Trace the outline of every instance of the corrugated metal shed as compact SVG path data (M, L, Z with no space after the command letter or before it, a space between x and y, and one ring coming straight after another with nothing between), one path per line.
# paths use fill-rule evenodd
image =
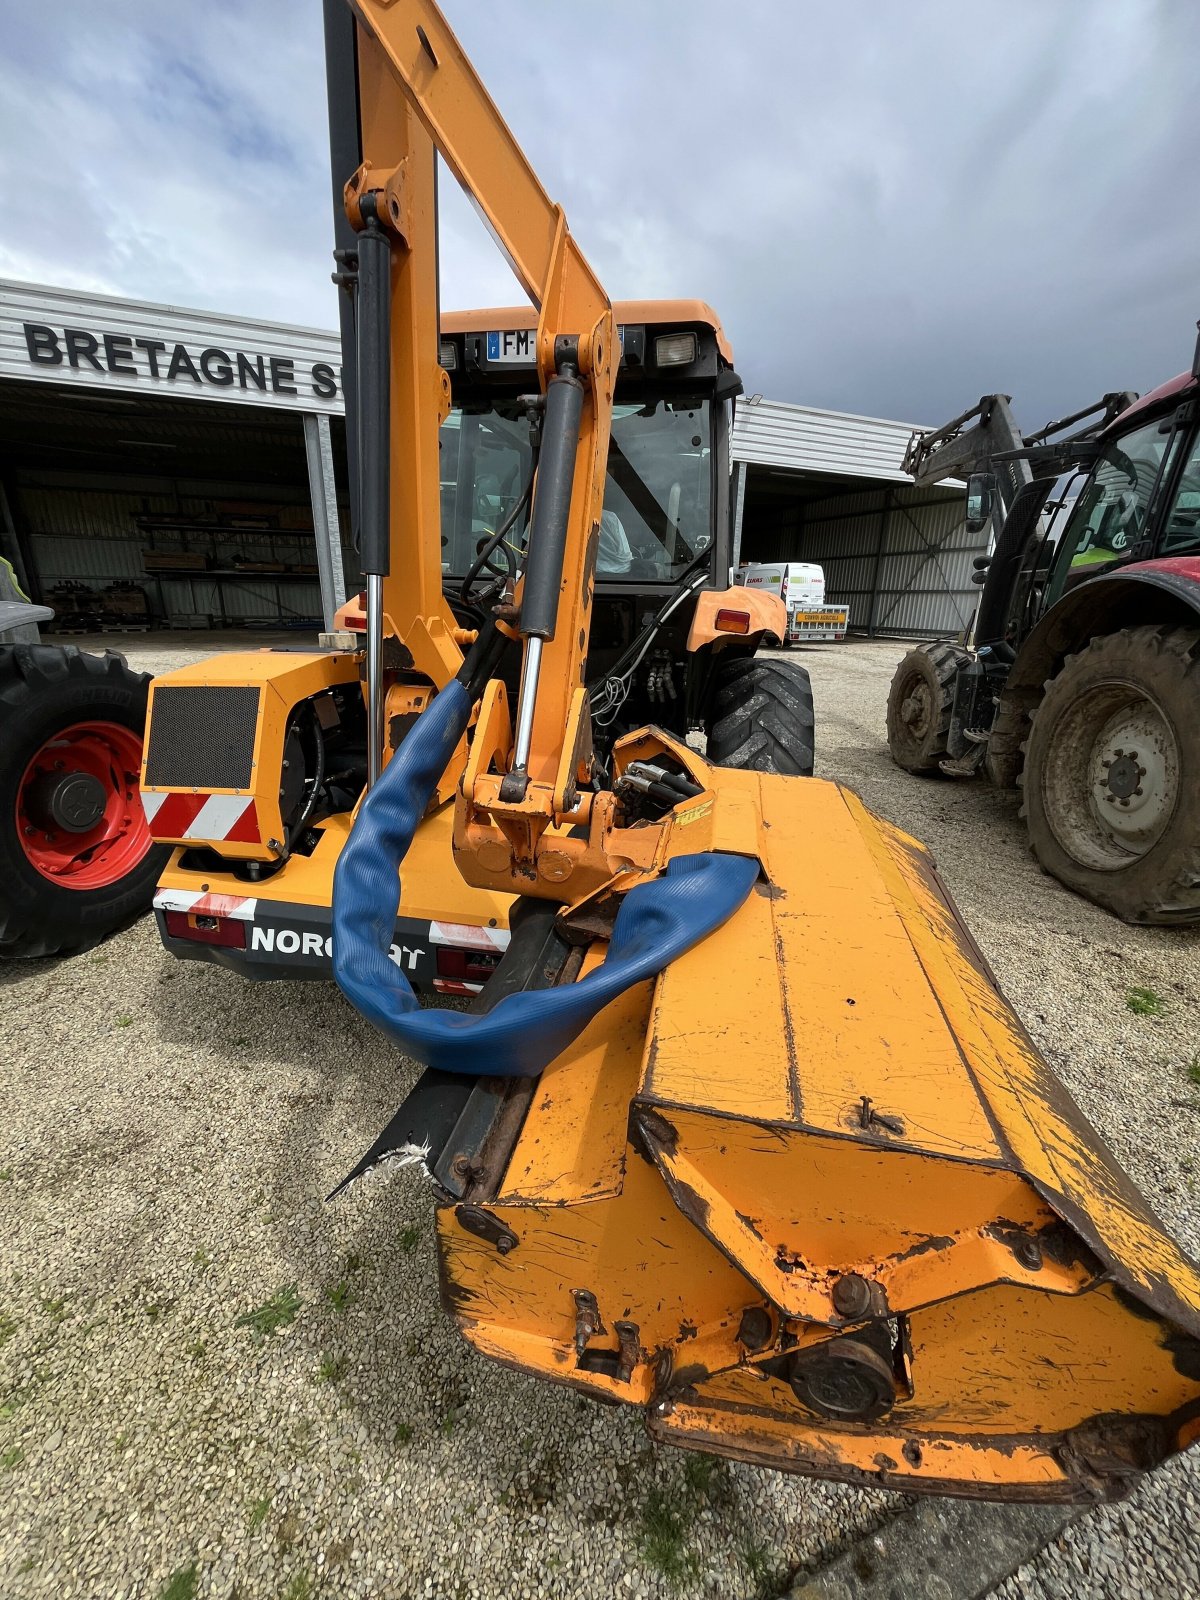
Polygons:
M732 442L739 516L734 546L746 560L796 560L819 563L825 571L827 600L848 605L852 630L912 636L957 634L970 624L979 591L971 582L972 558L986 549L982 538L965 530L963 486L951 483L918 489L900 467L914 424L754 398L737 407Z
M913 424L830 411L753 397L737 404L731 447L732 460L787 470L843 474L847 476L907 483L912 481L900 470L904 450L914 430Z
M150 393L302 412L342 413L338 333L0 279L0 377L143 395Z

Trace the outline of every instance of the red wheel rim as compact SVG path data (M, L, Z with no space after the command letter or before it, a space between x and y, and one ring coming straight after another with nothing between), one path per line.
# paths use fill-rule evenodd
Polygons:
M153 845L152 837L140 802L138 784L142 754L142 736L116 723L98 721L76 723L47 740L27 765L18 789L16 803L17 836L28 862L43 877L64 888L83 891L111 886L136 868Z

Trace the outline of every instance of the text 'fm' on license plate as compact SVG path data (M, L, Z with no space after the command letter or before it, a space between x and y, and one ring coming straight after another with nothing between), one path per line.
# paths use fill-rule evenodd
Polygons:
M536 329L488 331L486 335L486 358L491 363L531 365L536 363Z

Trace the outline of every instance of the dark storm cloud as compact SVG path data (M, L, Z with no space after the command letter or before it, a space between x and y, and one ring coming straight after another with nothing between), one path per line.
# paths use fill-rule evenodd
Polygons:
M977 8L957 4L665 3L448 2L452 22L613 296L700 294L721 311L749 389L798 402L924 421L938 421L991 388L1010 391L1029 424L1120 387L1144 388L1187 364L1200 303L1200 123L1195 86L1200 9L1182 0L1119 0ZM320 16L315 0L195 6L73 0L19 14L0 46L0 273L319 325L333 325ZM447 305L511 301L516 288L466 201L448 192L443 203L443 290Z

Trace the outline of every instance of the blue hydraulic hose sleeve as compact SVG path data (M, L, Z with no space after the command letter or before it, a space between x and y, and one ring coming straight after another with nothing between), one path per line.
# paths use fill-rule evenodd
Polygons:
M333 899L333 963L336 982L358 1010L411 1057L437 1069L473 1075L524 1076L537 1074L576 1037L601 1008L633 984L653 976L727 920L747 897L759 872L756 860L712 852L674 858L661 877L633 888L623 896L604 962L581 980L553 988L511 994L482 1016L422 1009L406 977L389 958L400 894L397 872L435 786L468 723L472 703L465 688L455 680L441 690L413 728L362 805L336 868Z

